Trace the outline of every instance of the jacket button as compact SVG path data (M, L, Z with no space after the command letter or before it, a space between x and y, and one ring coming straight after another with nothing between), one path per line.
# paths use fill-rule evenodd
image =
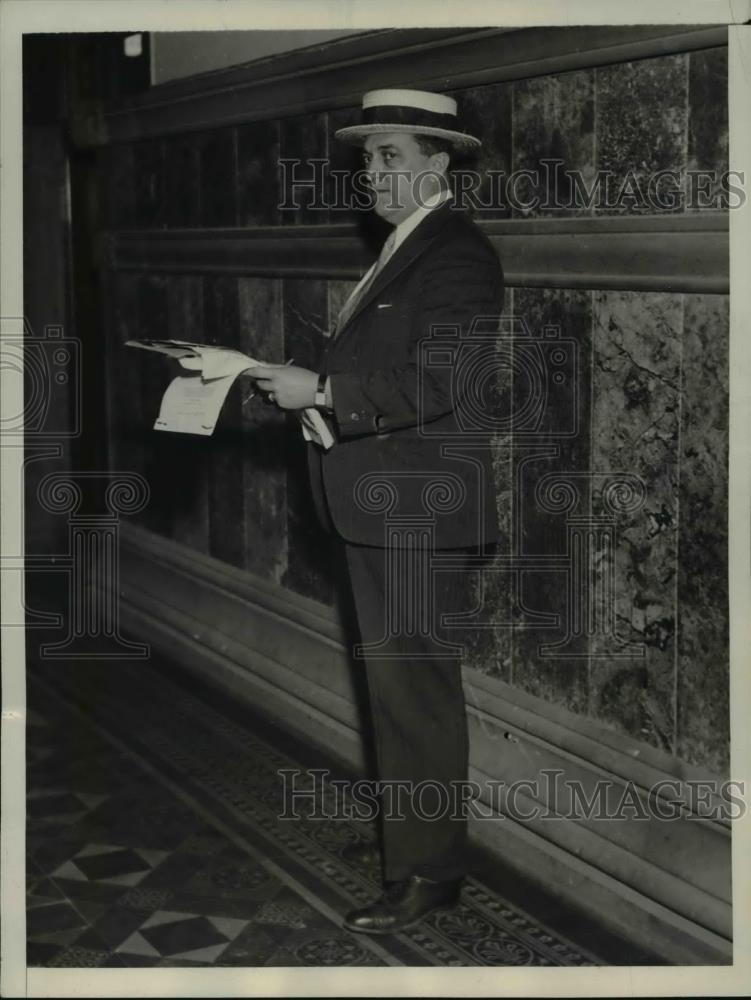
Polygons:
M353 422L359 420L359 414L355 412L351 413L350 418Z

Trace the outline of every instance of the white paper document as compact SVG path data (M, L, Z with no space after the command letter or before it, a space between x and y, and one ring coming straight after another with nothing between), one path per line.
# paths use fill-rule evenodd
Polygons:
M210 345L174 340L128 340L125 345L152 351L176 358L183 367L190 371L199 372L205 381L230 375L235 376L261 363L255 359L237 350Z
M204 435L212 434L228 392L236 377L234 374L206 381L197 376L178 376L169 385L163 397L158 418L154 425L154 429L176 432Z
M154 425L155 430L206 435L212 434L227 395L236 377L241 373L259 364L255 359L236 350L176 340L130 340L126 345L156 352L177 359L180 365L194 374L176 377L169 385L162 400L159 416Z
M236 377L243 372L263 363L237 350L177 340L143 340L128 340L125 345L159 353L177 360L181 366L193 374L176 377L169 385L162 400L159 415L154 425L155 430L206 435L212 434L227 395ZM329 425L317 409L311 407L300 412L303 437L328 450L335 442L335 438Z

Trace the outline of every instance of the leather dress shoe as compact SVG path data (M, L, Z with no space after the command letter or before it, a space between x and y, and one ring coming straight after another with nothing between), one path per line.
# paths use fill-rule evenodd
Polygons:
M393 934L419 923L431 911L442 906L452 906L458 904L462 879L436 882L414 875L408 879L389 884L379 900L365 907L351 911L344 919L344 928L354 932L372 934Z
M381 852L378 844L371 841L356 841L346 845L340 852L343 859L352 864L367 866L380 866L381 862Z

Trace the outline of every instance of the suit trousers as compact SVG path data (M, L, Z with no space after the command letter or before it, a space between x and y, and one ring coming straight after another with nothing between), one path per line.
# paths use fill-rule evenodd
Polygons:
M438 881L462 877L466 868L467 825L462 806L462 783L467 781L468 741L466 710L458 654L450 644L451 630L441 625L441 615L462 610L467 606L469 573L462 567L439 571L430 570L430 553L417 547L388 549L345 543L345 553L362 645L354 650L355 668L365 667L378 774L381 830L385 880L397 882L414 874Z

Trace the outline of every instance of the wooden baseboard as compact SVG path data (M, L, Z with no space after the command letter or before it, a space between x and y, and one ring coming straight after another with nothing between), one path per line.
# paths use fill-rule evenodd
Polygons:
M471 748L470 777L482 790L470 828L475 841L623 936L677 964L724 964L732 961L732 935L729 821L699 819L690 815L663 821L654 816L654 785L659 781L710 780L711 775L475 671L465 673ZM197 675L248 701L293 733L357 770L363 770L361 723L340 624L331 609L142 529L123 525L121 555L121 619L123 626ZM610 805L629 792L649 811L649 819L566 818L569 782L575 782L590 799L602 782ZM542 814L528 820L505 813L494 790L524 779L541 782L535 795L517 795L518 812L536 809ZM656 798L666 807L672 793L665 791Z

